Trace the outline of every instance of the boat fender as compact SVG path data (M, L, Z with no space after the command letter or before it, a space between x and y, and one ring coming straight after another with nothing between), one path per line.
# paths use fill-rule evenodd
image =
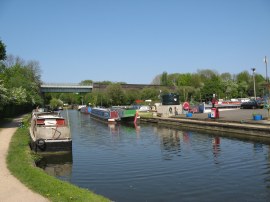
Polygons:
M43 151L46 149L46 144L44 139L41 138L36 140L36 144L39 149Z
M170 113L172 113L172 107L170 107L169 110Z

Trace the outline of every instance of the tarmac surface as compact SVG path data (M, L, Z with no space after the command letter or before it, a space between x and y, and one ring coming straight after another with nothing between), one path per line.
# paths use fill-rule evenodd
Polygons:
M23 184L16 178L11 174L7 167L6 160L7 155L10 142L13 135L17 129L19 125L20 118L19 118L12 120L14 121L5 125L0 128L0 202L45 202L49 201L49 200L34 192L28 188Z
M270 120L267 120L268 116L268 111L265 109L235 109L233 110L220 111L219 114L219 118L214 120L221 122L234 122L252 124L256 125L259 124L269 124L270 126ZM208 113L194 113L189 119L208 120L209 120L208 115ZM262 114L263 118L263 120L253 120L253 116L251 116L255 113ZM182 115L175 116L178 117L184 118L187 116L184 114L180 114Z

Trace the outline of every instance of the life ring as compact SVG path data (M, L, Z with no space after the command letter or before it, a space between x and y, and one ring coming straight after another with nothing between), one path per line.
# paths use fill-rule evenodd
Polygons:
M189 103L188 102L184 102L183 105L183 109L188 111L190 107Z
M169 110L170 113L172 113L172 107L170 107Z
M39 149L43 151L46 149L46 144L44 139L40 138L36 140L36 144Z

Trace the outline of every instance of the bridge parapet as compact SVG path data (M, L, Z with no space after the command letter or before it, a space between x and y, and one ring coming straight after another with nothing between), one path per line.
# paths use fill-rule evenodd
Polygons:
M44 83L40 85L41 89L41 92L77 92L91 92L93 88L93 85L84 85L76 83Z
M88 87L93 87L93 84L87 85L83 85L79 83L44 83L40 85L43 87L57 87L61 86L66 87L79 87L83 86Z

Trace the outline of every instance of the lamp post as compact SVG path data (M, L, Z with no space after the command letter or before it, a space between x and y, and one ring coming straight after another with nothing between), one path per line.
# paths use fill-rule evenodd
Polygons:
M256 101L256 94L255 81L255 72L256 68L251 68L251 69L253 72L253 76L254 90L254 95Z
M266 103L265 107L268 111L268 119L269 121L270 113L270 106L269 91L269 86L270 88L269 84L269 80L267 74L267 66L268 60L267 62L267 58L265 55L264 60L264 61L266 68L266 96L265 96L267 99L267 105Z
M81 101L83 106L83 96L81 96Z
M266 68L266 83L268 83L269 82L267 72L267 61L268 63L267 58L265 55L264 61Z
M268 102L267 100L268 106L270 101L269 98L269 81L267 73L267 66L268 60L267 62L267 58L265 55L264 60L264 61L266 68L266 90L265 95L267 96Z

